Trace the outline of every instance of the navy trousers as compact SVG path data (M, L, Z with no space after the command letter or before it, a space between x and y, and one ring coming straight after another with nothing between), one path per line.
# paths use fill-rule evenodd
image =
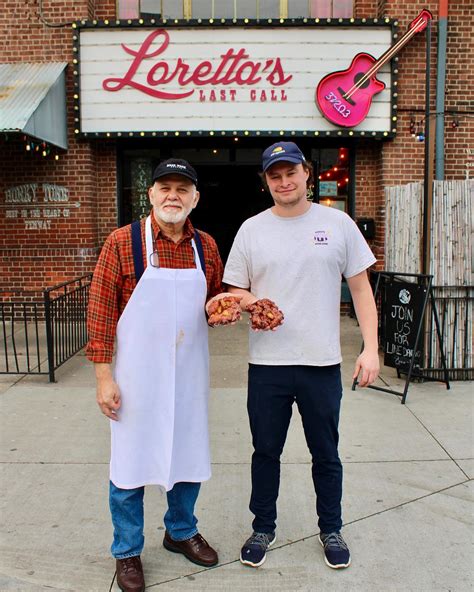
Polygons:
M252 489L250 508L255 517L252 525L255 532L271 533L275 530L277 513L276 508L280 479L280 457L282 453L292 412L292 406L295 400L301 416L307 444L312 457L312 474L316 497L316 511L319 519L317 524L323 534L341 530L342 466L338 454L338 425L342 390L340 365L324 366L273 366L249 364L247 405L254 450L252 457Z

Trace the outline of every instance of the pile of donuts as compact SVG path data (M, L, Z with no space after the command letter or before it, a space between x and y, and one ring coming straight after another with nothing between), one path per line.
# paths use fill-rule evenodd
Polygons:
M210 300L206 306L206 310L208 314L208 324L213 327L221 325L235 324L241 317L242 310L240 304L241 297L228 293L217 296ZM267 298L263 298L247 306L246 310L250 315L250 324L253 330L271 330L275 329L283 323L284 317L283 313L274 302Z

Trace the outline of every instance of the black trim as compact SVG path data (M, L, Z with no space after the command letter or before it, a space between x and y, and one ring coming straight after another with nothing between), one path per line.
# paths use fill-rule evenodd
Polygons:
M355 219L355 214L356 206L355 202L356 198L356 156L359 145L352 145L348 147L349 153L349 189L347 198L348 200L348 213L351 218Z
M184 19L161 18L157 16L133 19L77 20L72 23L72 29L91 28L135 28L165 26L170 28L195 27L207 28L222 27L254 27L263 28L296 27L359 26L372 27L376 26L387 25L394 27L398 26L398 20L387 17L375 18L323 18L315 17L293 18L273 18L251 19L246 18Z

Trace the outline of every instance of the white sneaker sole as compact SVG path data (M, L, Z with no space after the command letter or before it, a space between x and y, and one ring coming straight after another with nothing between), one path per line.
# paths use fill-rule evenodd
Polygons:
M255 568L259 567L265 562L266 558L266 553L260 562L256 563L251 562L243 559L241 553L240 555L240 562L244 565L246 565ZM269 544L268 547L269 548L275 543L276 539L276 534L274 538Z
M327 559L325 555L324 556L324 560L327 566L333 569L341 569L349 567L351 563L351 557L349 557L349 559L348 563L344 564L345 563L339 564L331 564ZM322 547L324 548L324 544L321 539L319 535L318 534L318 539Z

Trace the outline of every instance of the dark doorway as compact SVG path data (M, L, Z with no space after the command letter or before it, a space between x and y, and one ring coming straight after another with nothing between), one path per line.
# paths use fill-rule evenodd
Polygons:
M191 215L191 220L196 227L209 233L217 242L222 259L226 261L235 235L243 222L248 218L270 207L273 203L268 193L264 191L258 174L259 166L255 165L237 165L235 163L222 166L202 165L197 167L199 181L200 201L198 205Z

